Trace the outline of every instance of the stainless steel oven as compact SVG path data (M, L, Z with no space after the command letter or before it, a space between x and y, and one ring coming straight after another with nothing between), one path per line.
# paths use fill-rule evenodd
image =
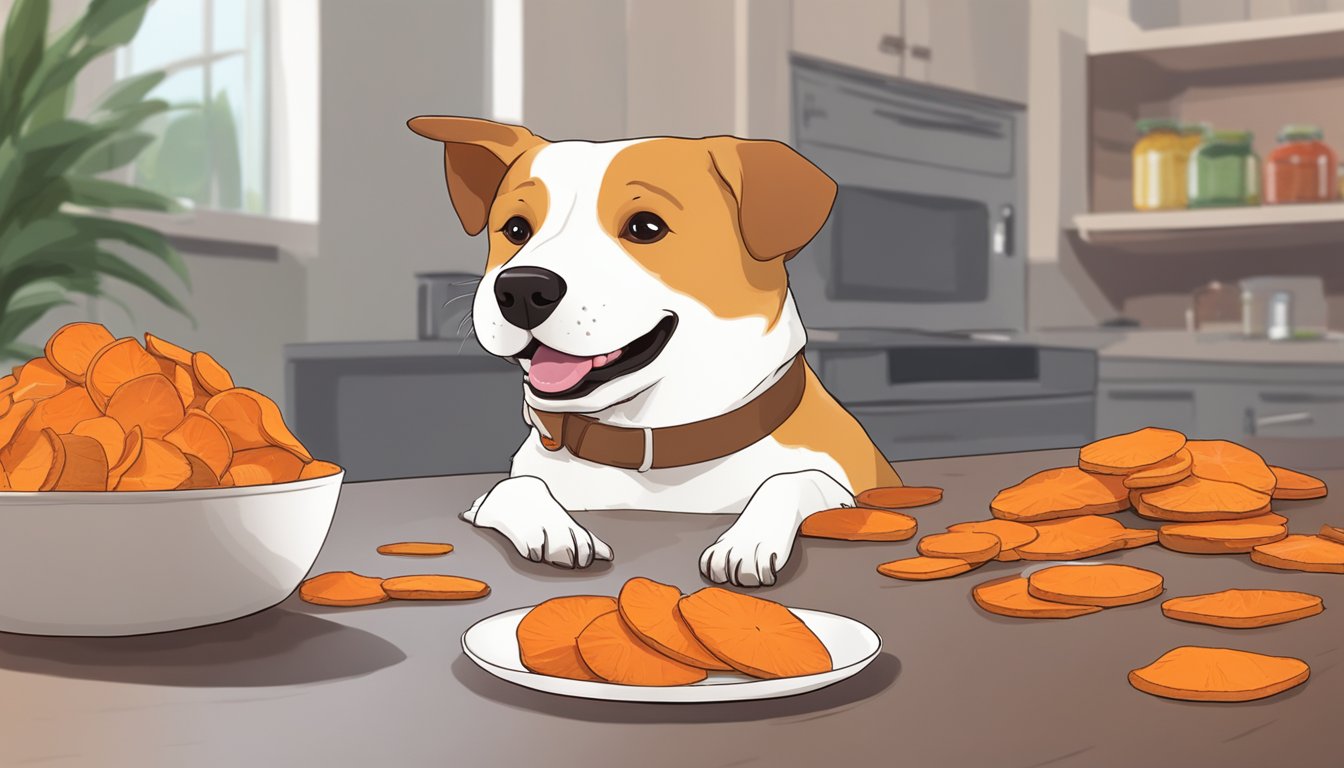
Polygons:
M944 331L1022 329L1025 323L1025 261L1022 225L1025 194L1023 110L1017 105L864 73L802 57L793 58L793 139L795 147L835 179L840 189L827 226L790 266L791 280L804 321L811 327L907 328Z

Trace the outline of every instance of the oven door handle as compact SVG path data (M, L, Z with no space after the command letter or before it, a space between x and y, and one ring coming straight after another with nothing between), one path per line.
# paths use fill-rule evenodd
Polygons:
M1003 205L999 210L999 216L993 225L992 234L992 250L995 255L1012 257L1013 253L1014 208L1010 205Z

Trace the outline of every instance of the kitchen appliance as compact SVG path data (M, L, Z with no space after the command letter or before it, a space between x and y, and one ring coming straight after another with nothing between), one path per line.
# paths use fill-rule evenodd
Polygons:
M416 273L417 289L417 337L423 340L434 339L461 339L466 337L470 325L464 320L471 307L473 294L481 275L453 272Z
M1290 338L1323 337L1328 327L1328 309L1322 277L1317 276L1257 276L1241 280L1243 333L1250 337L1280 340Z
M810 327L922 328L941 331L1021 329L1025 321L1023 112L1018 105L870 74L795 55L793 61L794 147L834 178L839 188L829 221L804 252L790 263L791 287L803 318Z

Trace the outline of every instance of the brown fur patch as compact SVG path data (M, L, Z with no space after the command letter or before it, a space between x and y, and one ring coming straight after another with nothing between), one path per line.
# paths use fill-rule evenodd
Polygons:
M542 229L549 206L549 195L545 184L531 175L532 162L545 144L525 151L511 166L501 182L495 199L489 211L488 226L489 250L485 269L486 273L505 264L523 247L512 243L500 231L508 220L515 215L521 216L528 221L534 234Z
M806 385L802 401L791 417L771 435L782 445L808 449L830 455L845 470L853 493L877 487L899 486L903 484L898 474L877 448L859 422L826 391L809 366L806 372Z

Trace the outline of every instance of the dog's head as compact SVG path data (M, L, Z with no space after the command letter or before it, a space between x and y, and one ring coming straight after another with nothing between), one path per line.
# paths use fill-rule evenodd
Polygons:
M469 235L488 230L489 254L473 307L474 329L485 350L518 361L527 373L527 402L539 410L596 412L653 390L670 389L689 399L727 377L757 382L797 352L803 337L789 294L784 262L810 241L825 221L835 197L835 182L784 143L721 137L699 139L657 138L615 142L547 141L520 127L467 118L426 116L408 122L415 133L444 143L447 183L454 208Z

